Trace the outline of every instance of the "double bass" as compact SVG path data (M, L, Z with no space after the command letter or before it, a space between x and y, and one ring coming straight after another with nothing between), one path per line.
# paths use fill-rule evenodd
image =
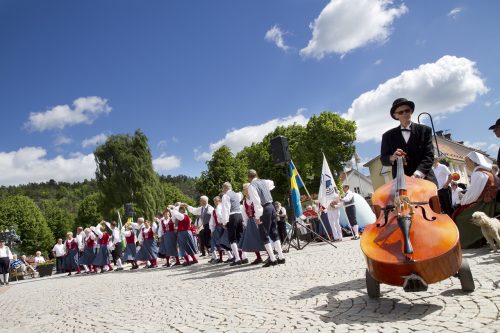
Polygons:
M462 254L459 239L459 232L453 220L446 214L437 213L440 209L437 188L434 183L423 179L409 177L404 174L404 157L397 157L397 175L395 179L376 190L371 198L377 220L376 223L368 225L362 234L360 244L367 262L366 283L369 297L374 298L380 297L380 283L396 286L402 286L406 292L426 291L429 284L436 283L452 276L459 277L463 291L473 291L475 287L471 272L466 260L462 258Z

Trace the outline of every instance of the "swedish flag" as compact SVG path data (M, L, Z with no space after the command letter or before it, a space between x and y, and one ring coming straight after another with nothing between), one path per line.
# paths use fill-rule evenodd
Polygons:
M290 181L292 203L294 211L296 217L300 217L303 214L300 199L300 193L299 188L303 187L304 186L295 166L292 161L289 163Z

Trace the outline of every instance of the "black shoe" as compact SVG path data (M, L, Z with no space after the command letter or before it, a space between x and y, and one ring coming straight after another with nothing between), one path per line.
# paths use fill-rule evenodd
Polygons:
M243 263L241 262L243 261L240 260L232 262L229 266L235 266L240 265Z
M190 264L190 262L185 262L181 265L184 266L189 266Z
M179 262L174 262L176 263L172 264L172 267L181 265L181 263Z
M261 263L264 261L261 259L256 259L251 263L249 264L252 265L256 265Z
M170 263L165 263L167 264L161 265L164 267L170 267Z
M223 259L219 259L214 262L217 264L224 263Z
M121 267L117 268L116 267L115 271L121 271L124 269Z
M226 263L230 263L234 262L235 259L233 258L229 259L228 259L224 262Z
M206 255L207 254L203 253L199 256L201 257L205 257Z
M71 276L73 274L71 272L67 274L67 276Z
M270 260L266 260L265 264L261 267L267 268L266 267L274 266L278 264L277 260L273 261L272 261L269 259Z
M278 264L285 264L285 258L281 259L278 258L277 261Z
M241 260L241 264L248 264L249 262L248 258Z

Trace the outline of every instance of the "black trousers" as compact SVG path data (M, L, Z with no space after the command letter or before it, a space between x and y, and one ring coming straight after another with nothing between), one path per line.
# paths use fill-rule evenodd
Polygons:
M117 259L121 258L122 254L122 243L118 243L115 245L115 249L111 251L113 262L115 266L116 264Z
M356 214L356 208L353 204L352 206L345 207L347 217L351 226L353 226L357 225Z
M271 202L263 206L263 214L260 219L261 223L258 227L261 238L264 244L268 244L272 240L273 242L279 239L277 230L276 217L276 211Z
M211 231L208 223L203 225L203 247L207 248L210 253L211 251Z
M227 224L227 229L229 242L230 244L234 243L238 243L241 238L241 237L243 230L243 219L241 213L237 213L229 216L229 221Z
M9 264L10 262L9 257L4 257L0 258L0 274L8 274L9 272Z
M62 257L56 257L56 271L57 273L61 273L64 272L64 267L63 263L64 259L64 256L60 256Z
M286 238L286 222L285 220L281 221L282 220L277 220L276 225L277 223L277 230L279 238L281 243L283 243Z
M452 206L452 202L451 191L449 188L443 188L438 190L438 195L441 207L441 212L447 214L451 216L453 212Z

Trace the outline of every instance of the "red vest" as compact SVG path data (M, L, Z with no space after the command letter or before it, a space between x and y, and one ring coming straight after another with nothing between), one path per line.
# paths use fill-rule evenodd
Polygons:
M129 231L131 232L130 236L126 237L125 237L127 245L128 244L134 244L135 242L135 235L133 231Z
M215 226L219 225L219 224L217 216L216 210L214 207L213 213L213 217L215 224Z
M174 232L175 230L175 226L172 220L170 218L168 221L168 231L170 232Z
M161 226L164 234L165 233L167 232L168 225L168 221L166 224L164 218L161 222Z
M70 241L66 240L65 244L68 251L72 249L76 249L77 248L77 244L74 238Z
M107 232L104 232L103 231L101 239L100 237L98 243L100 245L107 245L109 241L109 234Z
M248 205L246 200L244 200L245 213L246 213L249 218L254 218L255 216L255 212L254 205L252 202L251 205Z
M95 239L94 239L89 236L86 240L86 246L89 247L94 247L95 243Z
M178 231L184 231L189 230L191 225L191 221L189 217L185 214L184 215L184 219L179 221L178 222Z
M144 228L142 231L143 239L154 239L154 234L151 226L146 234L144 231Z

